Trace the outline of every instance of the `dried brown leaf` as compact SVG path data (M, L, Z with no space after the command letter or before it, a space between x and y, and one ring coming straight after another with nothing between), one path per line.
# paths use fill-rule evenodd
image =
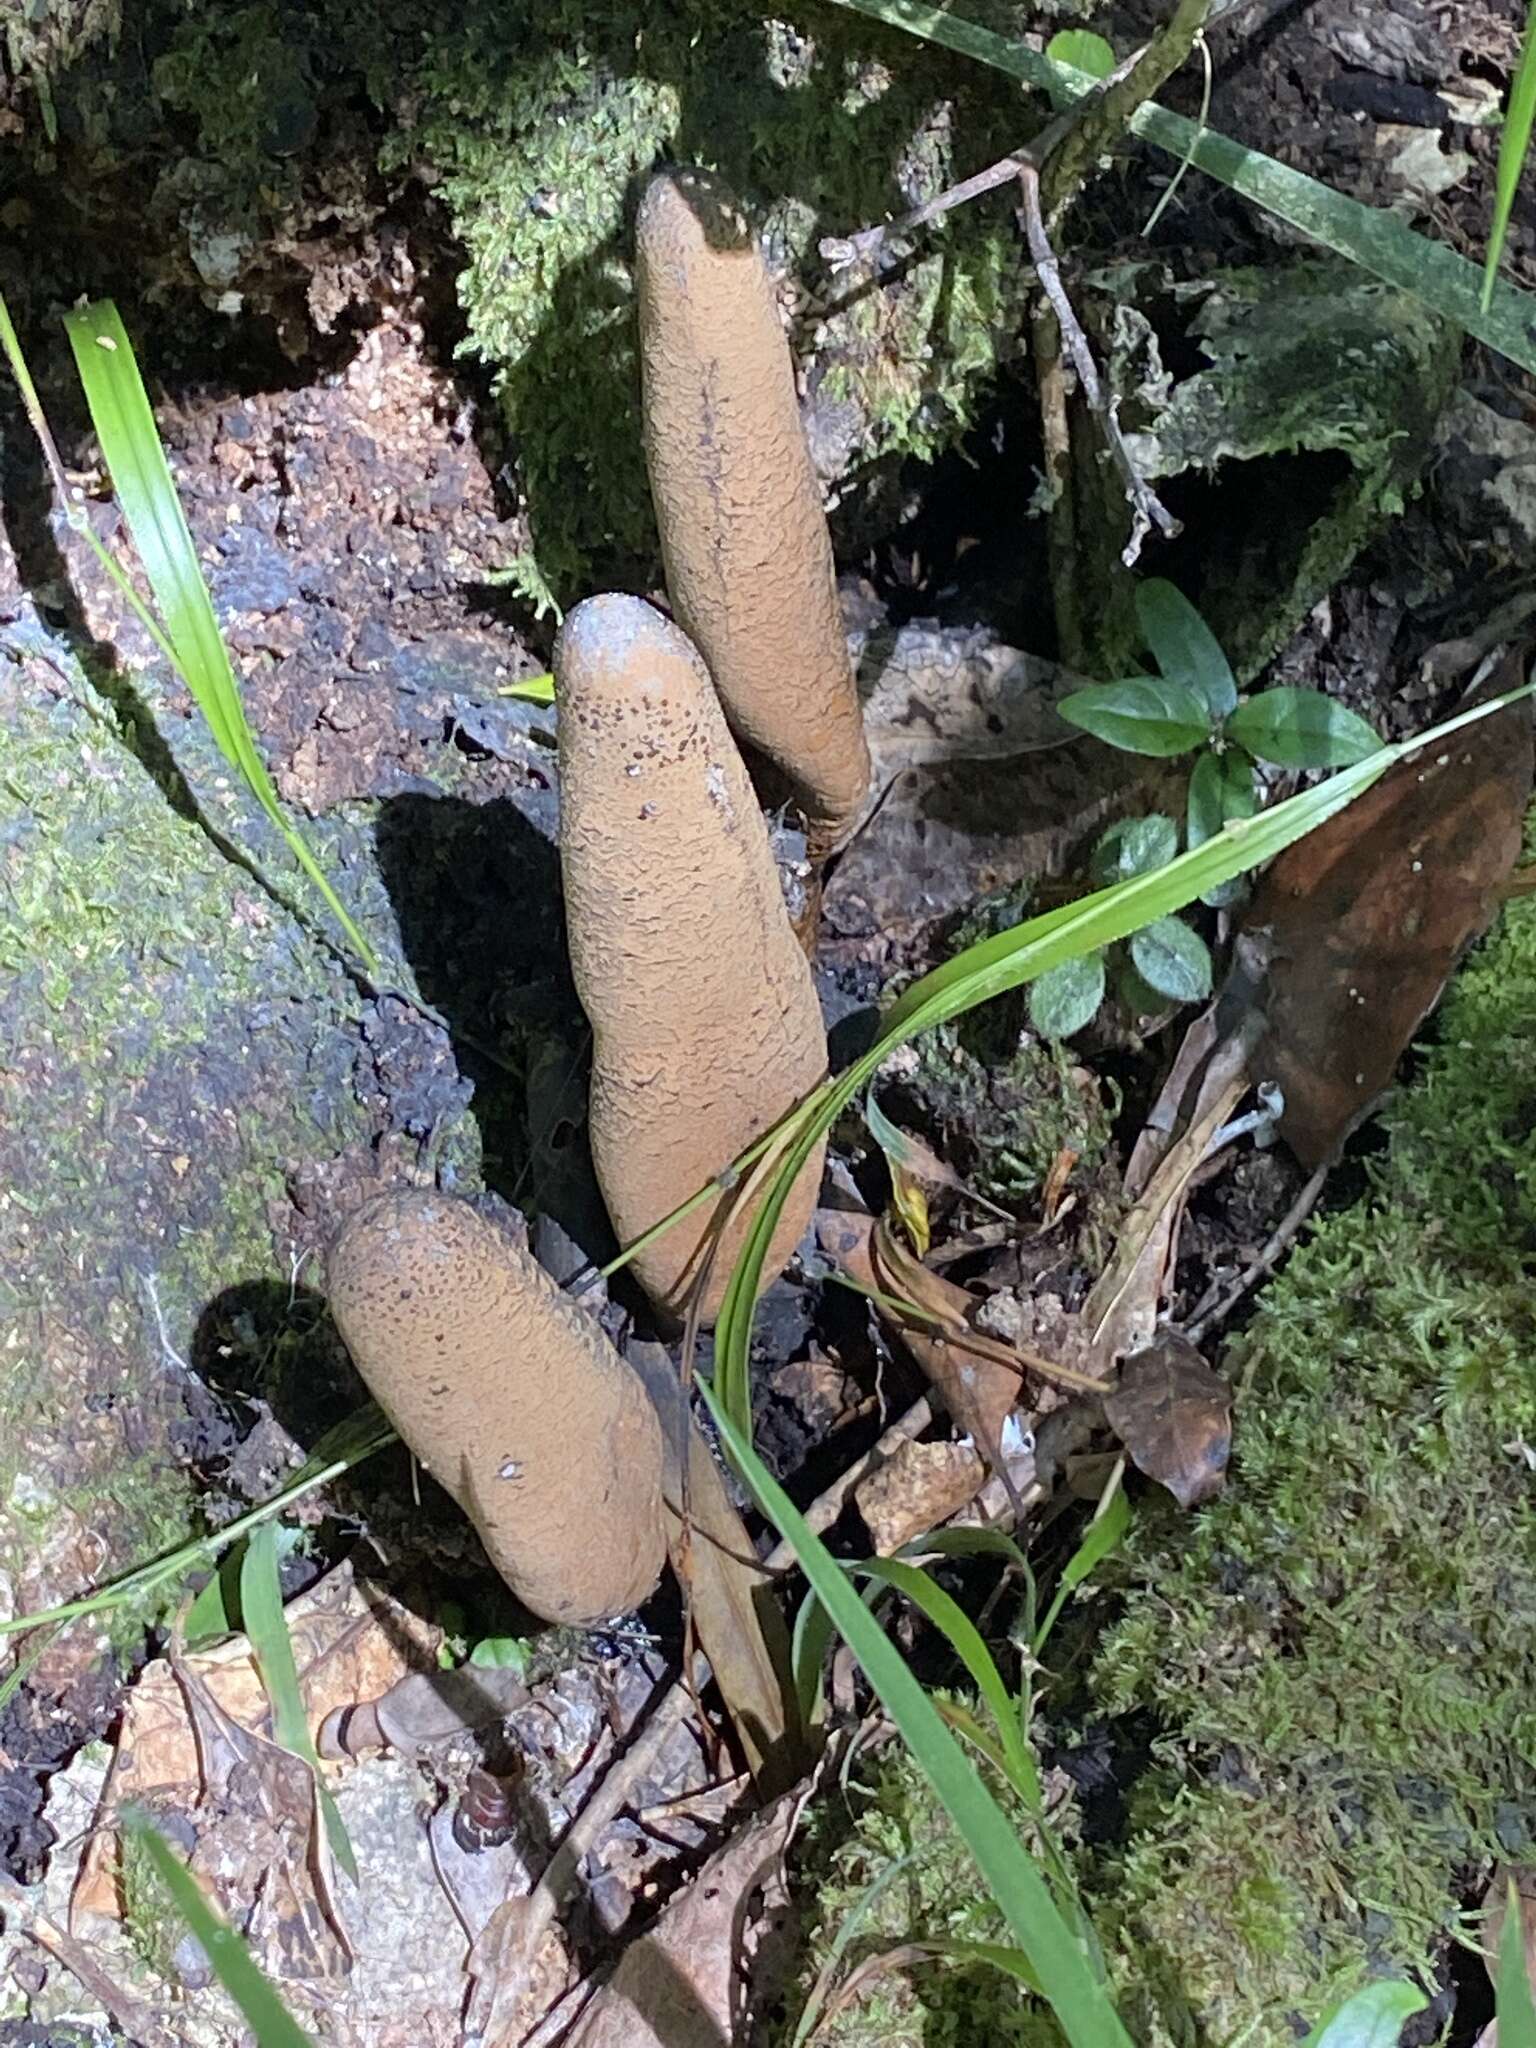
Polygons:
M1222 1486L1231 1446L1231 1395L1227 1383L1209 1367L1195 1346L1178 1331L1165 1327L1150 1346L1125 1360L1118 1389L1103 1402L1106 1416L1138 1470L1165 1486L1186 1509L1212 1497Z
M675 1367L663 1346L632 1342L627 1357L646 1386L663 1427L663 1499L672 1561L688 1589L694 1625L759 1787L772 1793L792 1782L800 1766L798 1730L790 1720L789 1643L774 1579L757 1564L752 1540L727 1491L721 1472L691 1417ZM688 1445L687 1534L683 1524L683 1443Z
M766 1997L788 1947L783 1938L789 1908L783 1863L800 1800L791 1794L751 1822L706 1864L691 1886L666 1909L656 1927L626 1950L612 1978L590 2003L566 2039L566 2048L725 2048L745 2035L739 2022L744 2006Z
M1422 752L1390 770L1367 793L1273 862L1256 894L1244 927L1268 943L1267 1033L1255 1057L1255 1072L1278 1081L1286 1100L1280 1129L1302 1162L1315 1167L1327 1160L1390 1083L1397 1063L1464 950L1487 925L1520 851L1522 821L1532 784L1531 708L1525 701L1458 734L1436 753ZM1524 650L1512 648L1476 694L1479 698L1518 686L1524 674Z
M999 1465L1002 1426L1020 1398L1023 1378L1018 1367L1007 1362L1008 1348L970 1329L968 1317L977 1304L970 1292L924 1266L872 1217L855 1212L822 1210L817 1217L818 1242L856 1284L886 1298L887 1302L910 1303L929 1319L901 1317L882 1304L880 1313L899 1330L900 1338L960 1428L973 1437L990 1467Z
M972 1501L984 1483L987 1471L976 1451L955 1442L901 1444L855 1491L855 1500L877 1555L894 1555L904 1544L944 1524Z

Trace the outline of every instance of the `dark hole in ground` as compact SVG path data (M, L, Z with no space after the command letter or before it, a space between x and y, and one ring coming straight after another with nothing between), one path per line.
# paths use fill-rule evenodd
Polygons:
M1304 550L1318 525L1330 515L1352 474L1352 465L1342 453L1305 453L1224 462L1213 476L1197 473L1167 479L1157 486L1164 503L1185 529L1144 565L1146 572L1169 578L1203 611L1219 602L1226 617L1242 618L1249 594L1256 607L1262 598L1291 587Z

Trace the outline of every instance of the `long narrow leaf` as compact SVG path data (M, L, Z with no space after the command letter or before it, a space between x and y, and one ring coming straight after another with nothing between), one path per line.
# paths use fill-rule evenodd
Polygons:
M238 685L216 618L128 335L114 303L105 301L70 312L64 321L93 422L124 517L155 600L171 658L192 693L222 754L243 780L337 920L370 975L378 975L377 958L347 912L297 826L284 811L246 719Z
M791 1544L812 1587L862 1667L975 1860L1030 1968L1044 1991L1072 2048L1133 2048L1082 1947L1059 1912L1042 1875L918 1680L865 1606L848 1577L777 1484L707 1383L701 1383L730 1457L767 1518Z
M274 1741L309 1766L332 1854L355 1884L358 1880L356 1861L346 1829L331 1794L323 1782L302 1699L292 1645L283 1611L278 1568L278 1530L274 1522L265 1522L251 1534L240 1571L241 1618L272 1713Z
M1064 1568L1054 1596L1045 1616L1034 1634L1032 1646L1035 1656L1039 1656L1067 1601L1075 1590L1120 1543L1130 1525L1130 1507L1124 1491L1120 1486L1107 1507L1095 1517Z
M0 1638L46 1625L60 1625L137 1600L208 1565L255 1528L399 1439L376 1405L370 1402L327 1433L303 1465L276 1493L215 1533L192 1539L124 1573L91 1592L57 1606L0 1620Z
M1198 168L1324 246L1419 300L1529 371L1536 372L1536 298L1497 280L1484 303L1484 281L1478 268L1448 247L1417 233L1393 213L1362 204L1256 150L1147 101L1132 115L1131 129L1175 158L1191 160ZM1090 75L921 0L837 0L840 5L950 49L1069 102L1079 98L1096 83Z
M961 1660L992 1715L998 1731L1010 1783L1032 1813L1038 1816L1044 1809L1037 1763L1023 1736L1014 1699L979 1631L961 1606L922 1569L898 1559L874 1557L853 1567L857 1574L873 1578L905 1596L945 1636Z
M1495 202L1483 278L1482 303L1485 310L1491 301L1518 185L1529 152L1536 115L1536 0L1530 0L1522 49L1513 83L1501 138L1496 175Z
M210 1965L250 2027L260 2048L317 2048L314 2039L291 2017L276 1991L257 1966L240 1936L213 1910L199 1886L152 1823L142 1814L127 1808L121 1822L143 1848L176 1907L205 1952Z
M1536 2007L1527 1957L1526 1922L1518 1889L1512 1879L1508 1883L1505 1914L1500 1939L1496 1992L1496 2010L1500 2048L1536 2048Z

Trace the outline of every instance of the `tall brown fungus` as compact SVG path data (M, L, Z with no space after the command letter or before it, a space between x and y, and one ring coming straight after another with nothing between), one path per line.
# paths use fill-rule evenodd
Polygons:
M495 1567L527 1607L550 1621L580 1625L620 1614L646 1598L658 1579L665 1553L661 1430L646 1390L589 1313L564 1295L509 1231L462 1200L427 1191L403 1191L376 1197L348 1219L329 1255L326 1272L331 1309L355 1364L403 1440L472 1520Z
M561 779L561 855L570 946L577 989L594 1033L589 1127L597 1175L620 1241L630 1243L705 1185L825 1076L825 1034L811 974L786 912L764 820L703 662L684 634L637 597L599 596L577 606L564 625L555 649ZM681 1317L722 1218L723 1193L666 1232L634 1260L636 1273L664 1314ZM809 1221L823 1162L818 1148L786 1207L768 1259L770 1273L787 1259ZM705 1319L715 1316L749 1213L739 1207L719 1236L701 1298Z
M757 241L736 200L719 181L696 169L672 168L655 175L642 198L637 225L637 271L646 453L673 609L709 666L734 731L785 773L807 818L813 854L831 851L852 831L867 792L871 766L836 591L830 536L798 409L791 358Z

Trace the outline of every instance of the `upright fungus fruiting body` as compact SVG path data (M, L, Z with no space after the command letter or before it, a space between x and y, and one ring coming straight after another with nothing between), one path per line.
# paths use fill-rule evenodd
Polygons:
M868 787L871 765L837 597L830 537L797 403L791 358L757 241L738 204L721 182L698 170L674 168L657 173L642 198L637 225L637 270L646 453L672 606L708 665L735 732L785 773L807 817L813 852L835 849L857 821Z
M572 611L555 647L561 779L561 856L570 947L577 989L593 1031L590 1130L595 1167L618 1237L630 1244L704 1186L824 1078L827 1042L811 973L788 919L763 817L702 661L684 634L638 598L602 595ZM644 1248L633 1263L641 1282L665 1314L680 1318L697 1283L704 1318L715 1316L750 1213L740 1204L724 1222L725 1191ZM806 1228L820 1182L820 1148L800 1176L773 1240L766 1270L776 1273Z
M328 1256L327 1281L332 1313L357 1367L403 1440L472 1520L495 1567L526 1606L548 1620L580 1626L620 1614L645 1599L657 1582L665 1553L660 1427L645 1389L590 1314L566 1297L506 1229L464 1201L429 1191L403 1191L379 1196L350 1217Z

